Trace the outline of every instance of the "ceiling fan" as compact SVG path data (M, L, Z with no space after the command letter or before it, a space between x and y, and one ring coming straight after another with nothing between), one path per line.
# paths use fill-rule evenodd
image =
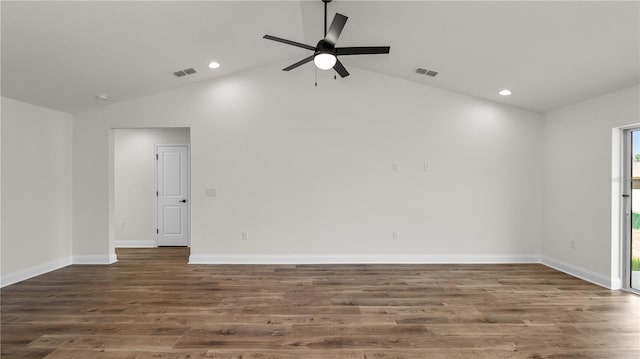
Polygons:
M389 46L348 47L336 47L337 41L346 23L348 17L337 13L327 31L327 4L333 0L321 0L324 4L324 31L325 37L319 41L315 47L297 42L265 34L263 38L310 50L314 52L314 54L306 58L283 69L283 71L289 71L309 62L313 60L316 67L322 70L328 70L332 68L343 78L350 75L338 58L338 56L355 55L388 54L390 50Z

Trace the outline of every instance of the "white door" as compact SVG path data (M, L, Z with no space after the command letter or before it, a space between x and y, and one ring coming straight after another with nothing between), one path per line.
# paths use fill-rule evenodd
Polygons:
M623 180L622 198L623 208L623 225L622 232L624 235L623 250L624 288L635 293L640 294L640 128L632 128L624 131L624 155L622 156Z
M189 180L188 149L187 145L176 145L172 146L156 146L157 172L156 171L157 182L157 246L189 246L188 230L189 216L189 205L188 200Z

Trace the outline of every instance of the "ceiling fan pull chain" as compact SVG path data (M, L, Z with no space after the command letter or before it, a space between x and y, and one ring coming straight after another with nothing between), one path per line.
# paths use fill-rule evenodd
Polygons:
M315 69L315 86L316 88L318 84L317 81L317 66Z

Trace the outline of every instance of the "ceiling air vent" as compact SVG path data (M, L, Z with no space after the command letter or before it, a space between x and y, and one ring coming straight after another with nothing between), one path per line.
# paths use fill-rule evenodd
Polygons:
M434 77L438 75L438 72L436 71L426 69L422 68L417 68L415 72L418 74L425 75L425 76Z
M187 68L189 69L186 69L174 72L173 75L177 77L182 77L188 75L195 74L196 72L196 70L192 68Z

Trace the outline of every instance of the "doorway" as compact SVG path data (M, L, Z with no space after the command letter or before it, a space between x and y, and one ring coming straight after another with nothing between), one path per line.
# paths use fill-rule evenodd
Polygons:
M623 262L624 278L623 287L629 290L640 294L640 127L625 130L624 135L624 144L623 167L624 179L623 184L624 188L622 192L624 211L623 231L624 235L623 252Z
M113 210L110 221L114 248L152 248L158 246L157 238L159 230L157 218L157 169L156 150L159 145L190 145L190 128L138 128L136 129L112 129L113 147ZM186 223L186 235L190 233L189 222L188 218L182 221ZM188 238L185 244L180 245L190 245ZM190 203L186 201L188 210Z

